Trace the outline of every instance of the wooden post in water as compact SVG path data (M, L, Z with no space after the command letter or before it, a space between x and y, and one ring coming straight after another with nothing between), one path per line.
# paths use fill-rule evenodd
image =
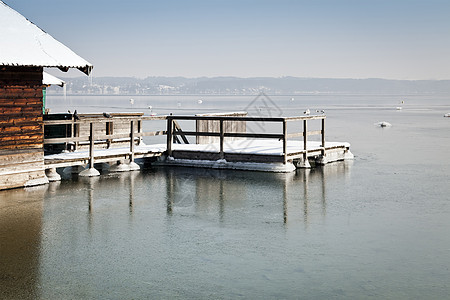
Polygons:
M173 128L173 120L169 115L167 118L167 155L170 156L172 155L172 136Z
M287 124L286 120L283 120L283 154L284 158L283 159L283 163L286 164L287 162Z
M224 120L222 118L220 121L220 158L223 159L224 157L224 128L223 124Z

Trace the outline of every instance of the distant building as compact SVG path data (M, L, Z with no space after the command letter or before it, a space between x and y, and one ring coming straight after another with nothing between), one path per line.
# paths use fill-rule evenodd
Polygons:
M44 171L43 141L44 137L43 126L44 89L43 76L43 67L55 67L67 72L71 68L76 68L88 75L92 69L92 65L59 42L0 0L0 190L10 188L36 185L48 182Z

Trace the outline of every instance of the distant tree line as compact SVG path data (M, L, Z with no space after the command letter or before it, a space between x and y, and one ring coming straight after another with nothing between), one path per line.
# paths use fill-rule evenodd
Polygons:
M173 77L148 77L144 79L129 77L97 77L91 78L79 77L77 78L65 78L67 93L72 94L112 95L116 94L127 95L139 95L184 94L233 95L253 95L263 92L267 94L284 94L284 95L325 93L338 94L450 94L450 80L398 80L376 79L341 79L285 77L278 78L262 77L249 78L227 77L215 77L211 78L205 77L195 78ZM47 93L62 93L62 89L58 87L50 87Z

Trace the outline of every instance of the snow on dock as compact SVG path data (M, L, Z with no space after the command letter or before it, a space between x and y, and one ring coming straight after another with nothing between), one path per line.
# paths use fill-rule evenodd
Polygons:
M208 144L173 144L172 149L172 156L168 157L166 144L141 145L134 147L134 158L141 158L158 157L157 165L171 165L197 167L203 167L223 169L234 169L276 172L290 172L295 170L297 162L303 157L303 141L287 141L287 155L292 160L285 164L283 162L282 142L270 140L238 140L224 144L225 159L219 159L220 143ZM344 142L326 142L324 148L318 141L308 141L307 146L308 157L314 159L319 157L324 149L328 156L326 163L354 158L349 149L351 144ZM44 160L47 168L52 168L83 165L88 164L90 157L89 150L80 150L72 152L45 155ZM99 149L95 151L94 158L96 163L111 162L126 159L130 156L129 146L109 149Z
M167 165L172 165L196 167L206 167L220 169L233 169L263 171L274 172L291 172L301 165L305 152L309 159L319 164L323 164L342 160L353 159L353 155L349 149L351 144L344 142L326 142L324 148L319 141L308 141L306 151L303 150L303 141L287 141L287 163L283 162L284 157L282 141L266 140L238 140L224 144L224 151L223 158L220 158L219 143L202 145L200 144L177 144L172 146L172 155L169 159L161 160L158 164ZM325 151L325 156L321 155Z
M56 175L56 168L63 167L88 165L90 171L80 173L81 176L95 176L99 174L94 168L94 162L116 164L113 169L119 171L140 169L133 161L137 158L152 158L152 163L159 165L166 165L228 169L236 169L278 172L291 172L298 168L310 168L310 161L316 164L323 164L353 158L349 143L325 141L325 115L278 118L237 116L234 112L228 116L220 116L216 114L209 116L162 116L158 117L130 116L111 117L106 119L100 116L77 120L49 121L43 123L47 126L59 126L64 125L72 128L70 137L60 138L50 137L43 142L47 145L54 143L71 145L85 143L88 149L82 147L70 152L66 150L61 153L44 155L44 160L49 176ZM282 124L282 133L247 132L247 122L273 122ZM167 131L142 132L142 122L156 120L167 122ZM142 137L165 135L167 142L163 144L143 144ZM195 131L183 131L177 121L195 121ZM303 132L288 132L288 123L295 121L303 123ZM321 130L308 131L308 121L321 120ZM310 135L321 135L320 141L307 140ZM196 143L189 142L189 137L195 137ZM80 127L90 131L80 133ZM113 144L114 140L122 143ZM199 139L204 136L208 139Z

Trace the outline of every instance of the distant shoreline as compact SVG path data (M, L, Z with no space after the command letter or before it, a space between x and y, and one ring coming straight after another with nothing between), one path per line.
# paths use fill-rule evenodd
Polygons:
M78 77L67 79L61 78L66 81L66 91L68 95L90 95L94 96L107 95L154 96L255 96L263 92L267 95L293 96L314 95L425 95L450 95L450 80L417 80L355 79L298 78L294 77L272 78L248 78L226 77L204 78L162 77L150 77L143 79L124 77ZM63 94L63 89L57 86L50 86L47 90L49 94Z
M403 97L424 96L450 96L450 92L446 93L441 92L437 93L430 92L428 93L412 93L408 94L402 93L328 93L323 92L319 93L301 93L293 94L295 93L285 94L275 94L265 93L265 95L272 97L278 96L285 97L289 97L322 96L347 96L351 97L364 96L377 96L381 97L386 96L386 97L393 96ZM67 93L66 96L80 96L113 97L122 97L126 96L135 97L171 97L175 96L192 97L236 97L257 96L260 94L124 94L94 94L72 93ZM46 94L49 96L64 96L64 93L59 93L51 92Z

